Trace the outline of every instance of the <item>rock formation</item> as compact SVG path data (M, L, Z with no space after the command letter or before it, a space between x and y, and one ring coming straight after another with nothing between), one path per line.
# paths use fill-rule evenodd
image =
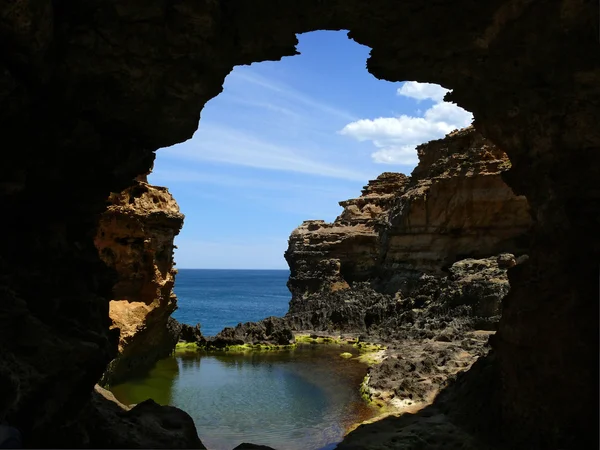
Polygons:
M470 127L418 147L419 163L410 178L403 175L385 173L369 184L358 199L339 202L345 209L332 225L317 220L305 222L291 234L285 256L292 272L288 285L293 296L290 308L292 314L312 309L307 297L314 293L326 293L350 288L348 284L370 280L380 292L392 293L410 290L411 281L424 273L443 275L446 267L460 259L488 257L502 252L523 253L527 242L523 237L531 225L528 203L523 196L515 196L500 175L511 167L506 154L483 137L474 128Z
M331 224L320 221L307 221L291 234L286 257L292 270L288 284L293 295L288 313L282 318L270 318L225 329L214 337L205 339L198 330L184 325L189 340L205 347L220 347L243 344L284 345L294 343L292 331L359 336L361 340L374 340L390 347L382 363L371 367L368 382L363 385L364 394L376 402L386 400L398 406L430 400L453 374L470 366L478 357L487 353L486 341L491 331L496 330L502 307L501 302L510 289L506 270L527 260L527 255L497 254L501 249L522 253L531 221L527 199L512 193L499 175L510 167L506 154L483 138L473 127L451 133L445 138L418 146L420 162L410 178L401 174L385 173L365 187L360 198L340 202L344 212Z
M148 369L159 359L170 354L178 339L179 329L170 315L176 308L176 299L173 289L176 271L173 260L174 238L180 231L184 217L175 201L166 188L148 185L145 175L137 179L134 185L119 193L110 194L108 208L101 216L95 240L95 244L103 261L117 272L118 279L114 287L109 312L112 323L111 329L118 329L120 333L118 355L110 364L103 378L104 383L115 383L137 371Z
M364 187L360 198L339 202L344 210L332 225L320 220L306 221L292 233L285 256L291 271L288 286L293 295L291 309L293 313L295 300L301 298L307 293L320 292L324 289L333 291L348 288L348 281L368 280L373 274L373 270L378 261L380 249L378 234L375 229L377 223L384 220L393 203L408 182L408 177L402 174L384 173Z
M205 449L197 434L195 424L189 415L176 408L168 406L160 406L150 399L136 405L131 406L123 405L108 391L96 385L90 404L84 412L85 420L94 425L89 437L89 444L103 443L95 448L182 448Z
M534 219L528 261L509 270L511 290L503 305L503 314L489 355L464 376L454 411L495 411L491 414L455 415L461 427L494 439L503 435L511 448L582 448L598 439L598 277L600 210L600 132L596 121L600 96L600 55L597 51L597 3L579 0L532 2L507 0L439 2L375 0L238 1L126 2L101 0L79 2L4 2L0 8L0 123L4 153L0 173L0 197L3 207L3 232L0 238L0 365L8 367L21 378L21 397L7 418L22 430L26 446L45 448L55 435L55 446L67 435L55 433L76 422L108 364L117 354L118 339L107 313L117 275L101 261L94 243L98 221L110 192L120 192L151 167L155 150L189 139L196 129L203 105L221 91L224 79L234 66L296 55L296 34L320 29L349 31L352 40L372 48L366 69L376 77L390 81L431 81L453 90L446 98L473 112L478 130L507 153L513 166L502 175L515 194L526 196Z

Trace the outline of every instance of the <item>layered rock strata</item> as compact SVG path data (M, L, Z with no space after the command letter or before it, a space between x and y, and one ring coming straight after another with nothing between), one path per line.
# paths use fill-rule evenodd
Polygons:
M122 191L151 167L155 150L189 139L196 129L203 105L221 91L224 79L234 66L296 55L297 34L317 30L348 30L352 40L372 48L366 69L376 77L390 81L416 80L438 83L453 91L446 97L473 113L480 131L509 154L513 167L502 176L517 195L527 196L534 221L528 262L509 270L511 290L504 303L500 324L482 372L470 371L453 411L496 411L495 417L480 412L460 422L460 428L508 440L508 448L583 448L598 439L598 277L600 210L600 133L596 120L600 98L600 55L597 51L597 5L591 1L565 0L538 2L500 0L442 2L345 0L286 2L270 0L242 1L125 2L100 0L89 2L6 2L1 5L0 114L4 153L0 173L0 196L4 213L0 249L0 365L11 368L21 380L21 396L7 418L22 430L26 446L45 447L54 431L77 420L96 383L117 352L118 336L110 330L108 310L116 275L100 260L94 241L98 219L109 193ZM488 376L486 384L479 383L481 372Z
M348 288L348 282L366 280L372 277L374 268L378 262L380 250L379 239L375 226L381 221L385 221L387 215L398 195L410 181L404 174L384 173L364 187L360 198L339 202L344 209L341 215L331 224L318 220L306 221L292 233L285 256L291 271L288 286L293 296L290 311L295 312L295 302L306 294L326 290L334 291Z
M184 217L175 201L166 188L149 185L144 176L138 178L134 185L109 197L109 205L100 218L98 230L94 241L102 260L117 273L118 279L113 288L109 312L112 322L111 329L119 330L118 356L110 363L102 379L103 384L116 383L133 374L150 368L157 360L170 354L178 339L179 325L169 316L176 308L176 299L173 289L176 271L173 260L174 238L180 231Z
M515 195L502 179L501 174L510 168L510 161L505 153L487 140L473 128L469 127L418 147L419 163L410 178L400 175L384 174L367 186L360 198L339 203L345 209L333 224L317 221L305 222L291 234L285 256L292 272L288 284L293 296L289 314L307 313L320 307L311 304L311 294L326 294L349 288L352 283L369 281L376 291L393 294L399 291L408 294L423 273L442 276L447 268L459 259L488 257L502 252L523 253L526 248L526 234L531 225L528 203L524 197Z

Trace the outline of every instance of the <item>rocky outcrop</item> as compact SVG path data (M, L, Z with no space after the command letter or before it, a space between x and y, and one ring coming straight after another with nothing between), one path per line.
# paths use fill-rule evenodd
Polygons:
M101 381L105 384L116 383L138 371L149 369L157 360L170 354L178 340L179 324L169 316L176 308L176 299L173 289L176 271L173 260L174 238L181 229L184 216L180 212L177 204L166 188L149 185L144 177L139 177L134 185L119 193L110 194L108 207L101 217L95 240L95 244L103 261L117 272L118 278L114 286L109 312L112 323L111 329L118 329L120 333L117 357L110 363Z
M301 226L292 232L285 256L291 271L288 286L293 296L290 311L295 311L294 303L306 293L322 292L324 290L335 291L348 288L348 281L368 280L372 275L380 253L379 238L375 228L377 223L384 220L397 197L397 193L402 191L409 181L404 174L384 173L375 180L370 181L364 188L360 197L338 203L345 209L332 225L320 220L305 221Z
M315 221L305 222L290 236L289 247L285 255L291 270L289 286L293 296L288 314L283 318L291 329L330 333L359 333L362 339L384 342L390 346L382 363L372 367L362 387L363 394L373 401L404 407L431 400L456 372L466 369L488 351L487 338L497 328L502 310L502 301L509 291L508 269L528 261L526 256L498 251L524 252L531 221L526 198L514 195L500 175L511 167L507 155L484 138L472 126L418 147L420 161L410 178L400 175L384 174L364 189L361 198L339 203L345 210L333 224Z
M4 2L0 8L0 123L4 153L0 171L0 197L3 207L3 232L0 237L0 365L10 367L21 380L21 398L7 418L21 429L26 446L45 447L50 435L63 424L77 419L108 363L117 355L118 336L110 328L108 309L117 275L100 260L94 241L99 216L110 192L120 192L151 167L155 150L190 138L196 129L203 105L221 91L224 79L234 66L296 55L297 34L320 29L347 30L354 41L372 48L366 69L378 78L393 81L415 80L438 83L454 91L446 98L474 113L478 129L508 154L513 167L502 176L517 195L526 195L534 219L528 262L509 270L511 290L503 305L503 313L490 355L481 362L487 382L468 378L453 411L487 411L460 423L461 429L486 430L510 440L508 448L583 448L597 440L598 356L598 282L600 195L600 133L596 120L600 95L600 55L597 50L597 5L591 1L565 0L535 2L506 0L438 2L375 0L237 1L127 2L102 0L67 2Z
M432 275L423 273L411 280L411 288L391 294L377 292L368 282L354 283L346 290L307 295L303 302L297 301L295 310L289 312L284 318L291 329L298 331L310 331L352 333L363 333L384 342L409 339L435 339L447 341L461 339L463 333L472 330L495 330L501 314L501 303L509 289L505 259L517 264L512 254L503 254L498 256L484 259L467 259L458 261L449 268L449 272L446 276Z
M206 448L199 439L195 425L191 417L179 409L168 406L160 406L152 400L147 400L136 405L129 406L121 404L110 392L97 385L82 419L92 425L87 440L97 448L179 448L202 449Z
M261 347L264 349L273 349L283 347L288 347L294 343L294 336L290 325L285 318L275 317L269 317L257 322L252 322L240 323L234 327L226 327L214 336L208 337L203 336L200 329L200 324L193 326L185 324L181 324L181 332L179 336L180 340L187 344L196 344L196 347L192 346L190 350L195 351L199 349L208 350L222 350L229 347L236 346L245 346L246 349L251 349L251 346ZM188 347L184 345L183 350Z
M285 256L290 266L291 274L288 284L293 296L288 314L296 316L314 314L318 323L303 325L310 329L318 329L325 326L316 312L336 303L335 298L340 298L338 314L354 305L361 310L366 306L357 304L357 298L369 298L362 288L346 292L353 284L367 282L379 293L410 295L414 289L422 289L424 275L444 277L450 265L461 259L489 257L503 251L522 254L526 247L526 234L531 225L528 203L524 197L514 195L501 178L502 173L510 168L510 163L505 153L492 144L473 128L469 127L418 147L420 161L410 178L400 174L385 173L366 187L358 199L341 202L345 210L332 224L316 221L305 222L291 234ZM498 303L502 296L495 296ZM354 325L364 327L364 323Z
M442 139L418 146L419 163L411 175L411 182L401 194L389 217L389 225L382 230L382 242L381 277L385 283L399 273L407 270L440 274L444 268L456 261L466 257L479 258L497 254L501 252L523 253L529 243L523 237L531 226L532 222L527 201L524 196L515 195L502 178L502 174L511 168L507 154L471 127L450 134Z

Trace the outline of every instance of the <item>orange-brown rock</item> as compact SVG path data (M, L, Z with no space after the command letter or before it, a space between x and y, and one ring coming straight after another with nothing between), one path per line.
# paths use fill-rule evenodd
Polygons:
M363 188L360 198L343 201L339 203L344 209L341 215L331 224L318 220L306 221L291 234L285 257L291 269L291 273L288 285L293 294L293 302L307 292L319 292L322 288L336 290L349 288L348 281L364 280L370 277L377 261L380 250L375 226L379 221L384 220L398 194L408 182L408 177L402 174L384 173Z
M531 223L528 204L524 197L515 195L502 179L500 174L510 168L510 162L504 152L492 144L473 128L469 127L418 147L419 163L410 178L400 174L385 173L365 187L360 198L339 202L345 211L331 224L314 220L305 222L291 234L285 256L292 270L288 285L293 295L290 313L303 310L302 301L307 294L348 288L351 283L370 280L382 291L394 293L418 273L442 274L444 269L459 259L488 257L502 252L523 253L524 237Z
M408 270L437 273L459 259L488 257L502 252L521 253L527 247L524 237L532 222L527 201L524 196L517 196L502 178L501 174L511 168L511 164L505 152L494 145L473 128L469 127L449 134L444 138L418 146L419 163L411 175L411 181L404 192L398 194L398 201L388 217L389 222L382 232L381 276L385 279L393 278L399 271Z
M166 188L149 185L144 177L139 177L134 185L119 193L110 194L108 209L101 217L95 241L102 260L117 271L118 280L114 287L109 312L113 328L120 329L119 356L112 361L103 379L104 383L117 382L133 372L149 368L156 360L169 354L178 339L176 325L169 315L176 309L176 299L173 289L176 271L173 259L174 239L181 229L184 217L174 199Z

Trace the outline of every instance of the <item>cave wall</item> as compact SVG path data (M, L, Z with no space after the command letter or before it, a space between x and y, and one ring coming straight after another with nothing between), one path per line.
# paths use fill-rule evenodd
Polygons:
M3 147L0 175L0 198L5 212L0 247L0 366L20 375L21 397L8 418L24 431L26 446L60 445L64 430L88 403L94 385L117 352L117 335L109 330L108 304L117 275L100 260L93 239L109 193L122 191L151 167L155 150L188 139L196 129L203 104L221 91L224 78L234 66L295 55L296 33L322 29L348 29L353 40L373 48L366 67L374 76L391 81L417 80L438 83L454 91L447 97L475 114L477 129L508 153L514 167L503 176L516 194L527 196L534 221L529 263L509 271L511 286L490 361L494 381L487 400L498 416L496 425L515 446L575 448L587 439L597 440L598 350L598 282L600 195L600 129L596 123L600 98L597 3L586 0L556 0L541 2L515 0L469 1L315 0L284 2L273 0L184 0L180 2L99 0L81 1L4 2L0 7L0 123Z

